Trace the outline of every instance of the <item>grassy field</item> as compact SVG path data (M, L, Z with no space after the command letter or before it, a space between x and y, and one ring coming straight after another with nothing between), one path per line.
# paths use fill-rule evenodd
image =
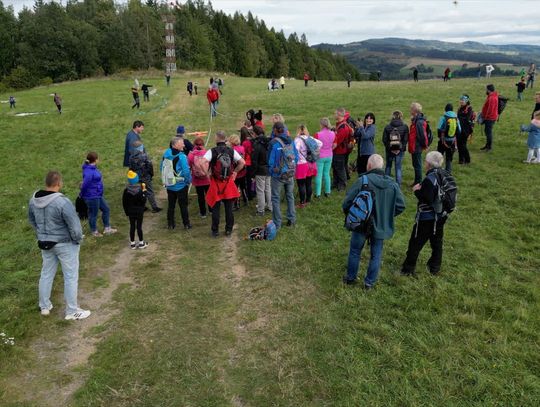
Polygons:
M498 90L512 98L495 130L493 153L481 154L483 139L478 128L471 147L472 166L454 168L460 190L458 206L446 228L442 275L433 278L423 269L428 253L420 255L417 280L398 276L413 223L416 201L405 187L407 210L397 218L395 237L385 243L380 282L371 292L342 286L349 243L340 208L343 192L298 211L298 226L282 230L274 242L251 242L243 239L249 229L262 222L254 216L254 204L236 213L237 228L231 238L210 239L210 219L199 219L194 196L190 202L193 230L167 231L164 212L145 216L145 233L151 245L146 252L127 250L127 221L120 206L125 177L122 161L125 135L134 119L145 121L144 142L151 156L158 161L177 125L184 124L188 131L210 130L205 94L190 98L185 91L186 76L174 78L169 89L161 78L144 78L159 90L139 111L131 110L130 78L74 82L15 93L18 112L47 112L36 116L16 117L6 104L0 104L3 192L0 196L0 331L15 339L14 345L0 343L0 405L13 406L528 406L540 405L540 239L538 166L521 163L526 156L526 136L519 134L519 124L527 123L534 105L533 92L527 89L524 102L515 102L515 78L492 78ZM235 133L247 109L260 107L266 115L282 112L291 131L301 122L314 132L321 117L332 117L335 107L344 106L356 117L374 111L378 121L377 152L382 152L381 131L395 108L407 112L411 101L420 101L433 127L448 101L456 104L461 93L469 93L475 110L481 109L486 82L475 80L355 83L348 90L345 83L318 82L305 89L302 81L288 81L285 91L267 93L265 80L226 77L219 115L210 127ZM72 323L62 321L63 303L61 272L56 278L53 300L55 307L49 319L40 317L37 307L37 284L42 261L25 213L31 192L41 187L46 171L54 168L64 173L66 195L75 200L81 178L80 166L88 150L98 151L113 223L121 232L101 239L86 238L81 251L80 301L95 312L88 320ZM410 184L414 175L408 154L404 162L404 185ZM64 114L57 115L51 93L58 92L64 99ZM206 77L189 76L205 85ZM360 275L366 271L364 252Z

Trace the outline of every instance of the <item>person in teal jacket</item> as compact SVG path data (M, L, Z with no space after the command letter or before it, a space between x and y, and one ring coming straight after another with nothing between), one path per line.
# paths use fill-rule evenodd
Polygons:
M168 208L167 217L169 229L175 229L175 208L177 200L179 205L184 227L187 230L192 228L189 218L188 207L188 192L192 179L191 174L186 155L183 153L184 141L182 137L174 137L170 143L170 147L164 152L160 170L163 172L163 164L165 159L172 160L175 171L178 175L176 184L166 187L168 199Z
M449 103L445 106L445 112L440 119L437 127L439 139L437 150L445 157L445 170L451 173L453 156L457 148L457 137L461 132L461 126L456 114L453 110L453 105Z

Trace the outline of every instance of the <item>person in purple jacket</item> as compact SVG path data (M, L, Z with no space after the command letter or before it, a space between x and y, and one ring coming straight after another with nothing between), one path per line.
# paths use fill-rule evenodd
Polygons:
M89 152L85 161L82 167L83 179L80 188L80 196L85 202L88 208L88 218L91 234L96 237L101 237L102 235L97 229L97 216L100 209L102 213L102 219L104 226L103 234L112 234L118 231L110 226L110 209L103 195L104 191L102 176L97 167L99 160L97 152Z

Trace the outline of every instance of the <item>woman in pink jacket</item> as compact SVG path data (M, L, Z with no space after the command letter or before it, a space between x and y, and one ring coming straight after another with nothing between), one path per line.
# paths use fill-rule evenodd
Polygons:
M324 178L325 190L325 196L328 197L331 191L331 186L330 171L332 163L333 150L333 146L335 138L335 133L329 129L331 126L328 118L322 118L320 121L320 126L321 130L316 134L315 133L314 138L319 140L322 144L320 151L320 156L317 162L317 174L315 180L315 197L320 197L322 188L322 182Z
M305 125L301 124L298 128L296 136L294 140L295 146L298 152L298 157L299 157L296 169L295 177L297 182L300 200L300 202L297 208L303 208L311 201L312 191L312 178L317 175L317 166L316 162L309 162L307 158L308 156L308 145L305 143L309 143L308 139L316 143L320 152L322 142L311 137Z
M192 184L195 186L198 198L199 209L201 218L206 218L207 211L205 197L209 188L210 180L209 175L208 162L203 157L206 152L204 145L204 141L200 136L194 140L194 149L188 153L188 162L192 175Z

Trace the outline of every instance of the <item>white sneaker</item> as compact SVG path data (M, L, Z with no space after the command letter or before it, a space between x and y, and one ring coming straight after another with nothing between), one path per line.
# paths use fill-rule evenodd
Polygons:
M532 162L528 160L527 160L523 160L523 163L527 163L528 164Z
M141 241L140 243L139 241L138 247L139 249L143 249L147 247L148 247L148 243L145 241Z
M71 314L68 314L65 316L65 320L79 320L84 319L90 316L91 314L92 313L88 310L78 309L77 311Z
M133 241L134 242L130 242L130 246L132 250L138 249L137 248L137 244Z
M108 227L104 229L103 234L108 235L113 234L117 232L117 229L110 227Z
M41 309L40 313L41 313L42 316L46 316L50 315L50 309L51 311L53 307L52 303L50 307L45 309Z

